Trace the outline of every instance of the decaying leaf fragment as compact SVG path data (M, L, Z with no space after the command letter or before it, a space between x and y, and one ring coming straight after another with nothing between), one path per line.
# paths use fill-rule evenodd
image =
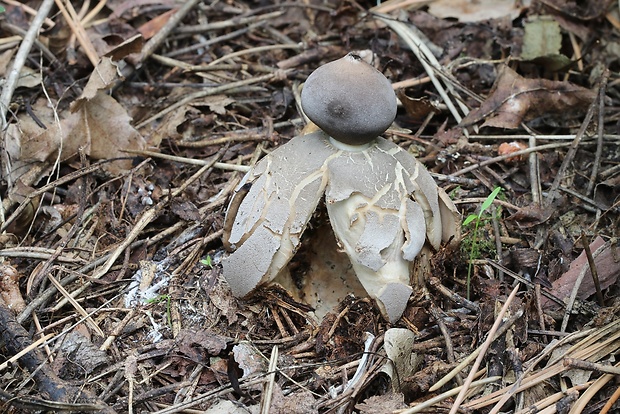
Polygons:
M487 98L480 107L469 113L461 122L461 126L469 126L484 120L483 126L488 126L512 129L518 128L521 123L543 116L552 115L560 115L565 118L569 116L584 113L596 97L596 92L565 81L552 81L544 79L531 79L523 78L507 66L502 66L497 79Z

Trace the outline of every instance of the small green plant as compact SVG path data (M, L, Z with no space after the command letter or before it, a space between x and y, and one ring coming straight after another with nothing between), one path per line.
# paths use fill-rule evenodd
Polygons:
M146 300L147 305L148 304L154 304L166 301L166 313L169 325L172 326L171 307L171 298L169 294L164 294L166 295L160 295L156 297Z
M463 227L470 225L473 221L474 227L471 239L471 244L469 254L469 260L467 278L466 285L467 283L467 299L470 299L471 276L473 268L474 259L478 256L479 248L479 228L480 224L483 220L483 215L491 206L493 202L498 196L502 189L501 187L496 187L486 199L481 206L478 214L471 214L466 217L463 223Z
M206 258L201 259L200 262L202 264L210 268L211 269L213 269L213 265L211 256L207 254Z

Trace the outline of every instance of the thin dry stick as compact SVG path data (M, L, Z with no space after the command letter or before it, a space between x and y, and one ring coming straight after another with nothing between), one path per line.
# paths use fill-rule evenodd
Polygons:
M283 44L260 46L256 47L233 52L214 60L206 66L211 66L227 60L232 59L236 57L248 54L265 52L271 50L291 49L296 50L303 50L304 46L301 42L297 44Z
M0 96L0 118L2 131L5 131L7 124L6 115L20 76L20 73L25 63L29 53L42 25L46 19L54 3L54 0L44 0L41 5L35 17L30 24L29 28L14 58L12 67L9 71L2 89L2 93Z
M574 358L565 358L563 361L564 365L584 370L593 371L611 374L620 375L620 367L601 364Z
M272 399L275 381L275 376L277 368L278 350L277 344L272 347L272 352L268 368L268 374L264 388L263 395L261 399L261 414L267 414L270 412L271 400Z
M556 176L549 190L545 205L548 206L558 197L558 191L561 183L564 179L565 175L577 152L577 149L589 125L597 106L597 99L595 99L589 107L585 117L578 131L567 152L561 165L556 174Z
M542 196L541 198L542 191L539 167L539 158L537 152L533 152L529 154L528 160L530 176L530 188L533 203L539 206L542 204ZM528 140L528 145L531 149L537 146L537 135L524 123L521 124L526 131L531 133Z
M446 384L473 361L483 351L484 343L475 350L462 361L453 369L430 388L428 392L434 392L438 390ZM514 314L511 318L502 325L495 334L493 340L494 340L502 335L519 319L523 316L523 311L521 310Z
M583 247L587 257L588 263L593 281L596 291L596 295L599 306L604 307L604 300L600 285L596 264L593 257L585 232L582 229L581 234L581 239Z
M586 274L589 269L589 266L583 266L580 272L575 281L575 283L568 300L563 320L561 326L560 331L563 332L566 330L572 309L581 285ZM603 245L594 252L593 257L596 257L604 251L608 247L605 245Z
M262 82L270 80L276 77L276 74L269 74L260 76L230 83L220 86L207 89L203 91L193 93L181 100L176 102L158 113L145 120L136 126L136 130L145 126L163 116L195 100L209 96L219 94L223 92L228 92L233 89L240 87Z
M521 284L517 284L509 296L499 313L492 327L489 332L487 339L484 344L479 355L474 363L468 376L449 413L450 414L456 414L462 402L464 401L466 394L470 387L474 376L484 357L488 348L492 342L495 334L503 320L504 315L515 298Z
M606 414L610 411L612 407L620 397L620 386L619 386L601 410L599 414Z
M31 246L27 247L17 247L4 249L0 250L0 257L15 257L42 260L46 260L55 254L55 249L44 248L42 247ZM84 259L77 257L73 257L61 255L55 258L55 261L67 263L84 263Z
M613 380L618 375L610 374L604 374L596 380L594 382L581 396L577 401L571 408L568 414L580 414L584 412L586 406L595 395L609 382ZM620 363L618 363L614 366L620 367Z
M434 68L441 72L442 67L422 40L417 37L404 23L399 22L388 16L383 15L376 13L376 18L382 21L386 24L406 42L409 47L421 63L444 102L457 122L461 121L462 117L454 105L448 94L440 82L436 77ZM460 106L463 113L467 114L468 108L457 99L457 103ZM451 87L448 83L448 89L451 90ZM464 129L464 133L468 133Z
M430 310L431 314L439 327L441 332L444 337L447 359L450 364L454 364L456 361L454 354L454 349L450 334L446 325L442 317L441 311L438 308L432 301L431 303ZM455 379L459 386L463 385L463 381L461 376L458 373Z
M80 20L75 11L70 1L66 1L66 7L62 0L54 0L57 6L61 12L65 20L77 38L86 55L95 68L99 62L99 58L92 43L86 33L84 28L80 22Z
M417 86L427 83L431 81L431 77L425 76L427 77L409 79L393 83L392 85L393 89L402 89L410 87Z
M242 142L261 141L270 140L265 133L232 133L232 134L219 138L209 138L198 141L188 142L180 142L175 144L180 148L200 148L210 146L220 146L235 142Z
M599 106L598 107L598 120L597 143L597 149L596 147L595 157L588 185L585 195L589 197L594 188L600 165L602 155L603 147L604 122L605 106L605 97L607 84L609 76L609 69L606 69L602 76L601 85L599 90L598 99Z
M226 170L243 172L247 172L252 168L248 166L217 162L212 164L212 161L200 159L196 159L171 155L153 151L124 149L123 152L142 155L148 157L164 159L171 161L194 165L211 165L215 168Z
M185 2L182 6L167 22L144 46L139 60L140 64L143 64L165 40L175 27L176 28L182 19L190 12L192 8L200 2L200 0L190 0Z
M574 140L577 135L576 134L562 135L555 135L535 134L531 133L529 134L516 134L512 135L508 134L504 135L496 135L492 134L488 135L471 135L470 138L477 140L524 140L529 139L533 135L535 135L537 139L541 140L558 141L567 141ZM616 141L620 139L620 135L610 134L604 134L602 138L612 141Z
M506 159L516 157L522 155L528 154L532 152L558 148L565 147L571 145L568 143L555 143L551 144L542 145L537 147L529 148L500 156L495 157L470 166L455 172L450 175L455 176L459 176L484 166L490 165L499 162L503 161Z
M496 213L497 211L496 207L492 204L492 222L495 241L497 254L497 261L501 264L503 260L502 243L498 217ZM504 280L504 272L500 270L498 273L498 280L503 283Z
M427 400L422 403L418 404L411 408L403 410L394 411L393 414L414 414L422 411L433 406L434 405L451 397L458 394L463 388L463 386L459 386L452 389ZM501 380L501 376L495 376L475 381L470 384L470 388L476 387L492 383Z

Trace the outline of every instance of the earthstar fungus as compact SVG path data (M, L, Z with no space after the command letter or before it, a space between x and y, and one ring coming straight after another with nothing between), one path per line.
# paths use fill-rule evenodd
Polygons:
M223 262L223 274L236 296L245 297L267 282L278 282L290 290L300 289L295 296L316 304L321 298L309 298L300 284L291 282L287 266L300 247L302 235L320 202L324 199L330 223L339 246L347 255L354 273L368 295L375 300L384 317L394 323L401 317L419 275L414 275L416 258L430 248L437 250L443 242L458 242L460 233L458 212L446 193L438 187L423 165L399 146L379 136L390 126L396 116L397 100L390 83L383 75L356 55L351 54L320 67L308 77L301 95L302 109L321 130L296 137L264 157L243 179L236 191L227 212L224 241L232 252ZM314 286L315 296L329 295L330 286ZM308 286L312 285L313 273L306 275ZM343 276L333 275L334 281Z

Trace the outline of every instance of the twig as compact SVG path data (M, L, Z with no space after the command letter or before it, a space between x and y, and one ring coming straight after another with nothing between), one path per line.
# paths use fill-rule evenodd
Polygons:
M200 0L187 0L181 7L166 23L150 40L146 42L142 50L139 60L138 67L142 65L166 39L169 35L178 25L181 21L191 10L194 6L200 2Z
M401 414L415 414L433 406L435 404L445 400L457 394L462 390L464 386L462 385L445 392L427 400L422 403L418 404L411 408L395 412ZM482 379L471 383L468 387L472 388L496 382L503 378L496 376Z
M620 375L620 366L613 366L596 363L579 359L573 358L564 358L564 365L567 366L584 370L599 372L617 375Z
M124 149L122 152L132 153L154 158L158 158L192 165L198 165L202 166L206 165L210 165L214 168L225 170L244 172L247 172L252 168L248 166L217 162L213 163L211 160L196 159L171 155L152 151Z
M277 345L273 345L272 351L270 360L268 368L268 373L264 387L264 391L262 396L260 405L261 409L261 414L268 414L270 411L271 401L272 399L275 381L275 375L277 370L278 350Z
M454 354L454 349L450 334L446 325L443 319L441 312L435 304L431 300L430 312L439 327L442 334L444 338L446 351L447 359L449 363L454 364L456 361ZM460 373L456 375L455 379L458 385L464 385Z
M581 240L588 262L589 267L596 291L596 295L599 306L604 307L604 300L601 289L596 264L593 257L585 232L582 229L581 234Z
M603 211L610 210L614 210L614 206L607 208L601 205L594 200L585 196L582 194L569 188L560 185L559 189L564 192L579 199L587 204L582 206L584 209L588 209L594 211L600 210Z
M470 387L473 380L474 376L484 357L488 348L491 344L498 329L503 320L504 315L514 299L521 285L517 284L505 302L488 334L487 340L484 343L477 358L472 367L468 376L449 413L450 414L456 414L462 402L464 401L466 394Z
M443 69L437 60L422 40L409 29L406 24L399 22L388 16L377 13L373 13L375 17L383 22L387 25L404 40L422 65L430 78L437 91L450 111L455 120L459 123L463 119L461 115L454 105L450 97L440 82L435 75L435 69L439 72ZM464 114L468 114L468 108L457 98L457 102ZM447 88L454 94L451 85L447 82ZM469 133L465 130L462 130L466 135Z
M195 25L185 25L177 29L175 33L188 34L201 34L206 32L238 26L243 26L261 21L274 19L283 15L285 11L279 10L278 11L257 15L247 17L243 17L203 24Z
M476 349L447 374L431 387L430 386L429 392L433 392L438 390L446 384L473 361L481 352L483 350L484 344ZM497 331L493 336L488 336L493 340L502 335L520 318L523 316L523 311L521 310L514 314L511 318L501 325Z
M233 82L220 86L211 88L191 94L169 106L163 110L143 121L136 126L136 130L145 126L163 116L195 100L209 96L219 94L223 92L229 92L233 89L240 87L262 82L270 80L276 77L276 74L268 74L264 75L239 81Z
M511 158L522 155L528 154L532 152L565 147L571 145L568 143L555 143L551 144L547 144L536 147L526 149L517 151L512 153L494 157L462 169L451 174L454 176L459 176L482 167L506 160L506 159Z
M55 254L55 249L51 249L33 246L27 247L18 247L8 248L0 250L0 257L15 257L32 259L43 260L48 260L51 256ZM59 262L70 263L83 263L86 261L79 257L74 257L58 255L55 260Z
M30 24L29 28L14 58L12 67L8 72L0 97L0 118L2 130L4 132L8 124L6 117L8 110L10 104L19 79L21 70L23 67L34 42L54 3L54 0L44 0L41 5L36 15Z
M560 331L565 332L577 295L579 293L579 289L588 270L589 270L589 266L583 266L580 272L575 281L575 283L568 300L563 320L561 326ZM593 258L598 256L600 254L607 248L604 244L593 253Z
M100 59L96 52L94 47L83 26L80 22L80 20L75 11L71 2L64 2L61 0L54 0L57 6L61 12L65 20L73 32L93 67L96 67Z
M430 286L435 289L440 293L450 300L454 302L458 305L466 308L477 314L480 312L480 306L475 302L470 301L458 294L449 289L441 283L437 277L431 276L428 281Z
M492 216L492 222L493 230L495 237L495 242L497 254L497 261L501 264L503 260L502 244L499 223L497 216L497 208L493 205L491 206ZM498 279L500 282L504 282L504 272L500 270L498 273Z
M466 198L453 201L456 204L464 204L479 203L483 203L487 198L476 197L474 198ZM506 201L495 198L492 204L501 206L519 212L520 208Z
M561 165L556 174L556 176L548 192L548 195L544 206L550 206L553 201L558 197L558 191L561 184L564 179L569 166L570 166L577 152L577 149L589 125L597 106L597 100L595 99L589 107L585 117L566 154Z
M605 99L607 83L609 78L609 69L606 69L602 76L601 83L598 93L598 121L597 142L597 146L591 174L586 192L586 196L589 196L593 191L600 166L603 148L604 121L605 109Z
M482 141L491 140L528 140L533 134L538 140L559 141L565 141L574 140L577 135L576 134L560 135L554 135L536 134L532 133L530 134L519 134L509 135L511 134L499 135L492 134L486 135L470 135L470 140L484 140ZM604 134L603 138L610 141L616 141L620 140L620 135L614 134Z
M297 44L286 44L268 45L245 49L235 52L233 52L214 60L206 66L211 66L230 59L248 54L259 53L271 50L291 49L296 50L303 50L304 46L301 42Z

